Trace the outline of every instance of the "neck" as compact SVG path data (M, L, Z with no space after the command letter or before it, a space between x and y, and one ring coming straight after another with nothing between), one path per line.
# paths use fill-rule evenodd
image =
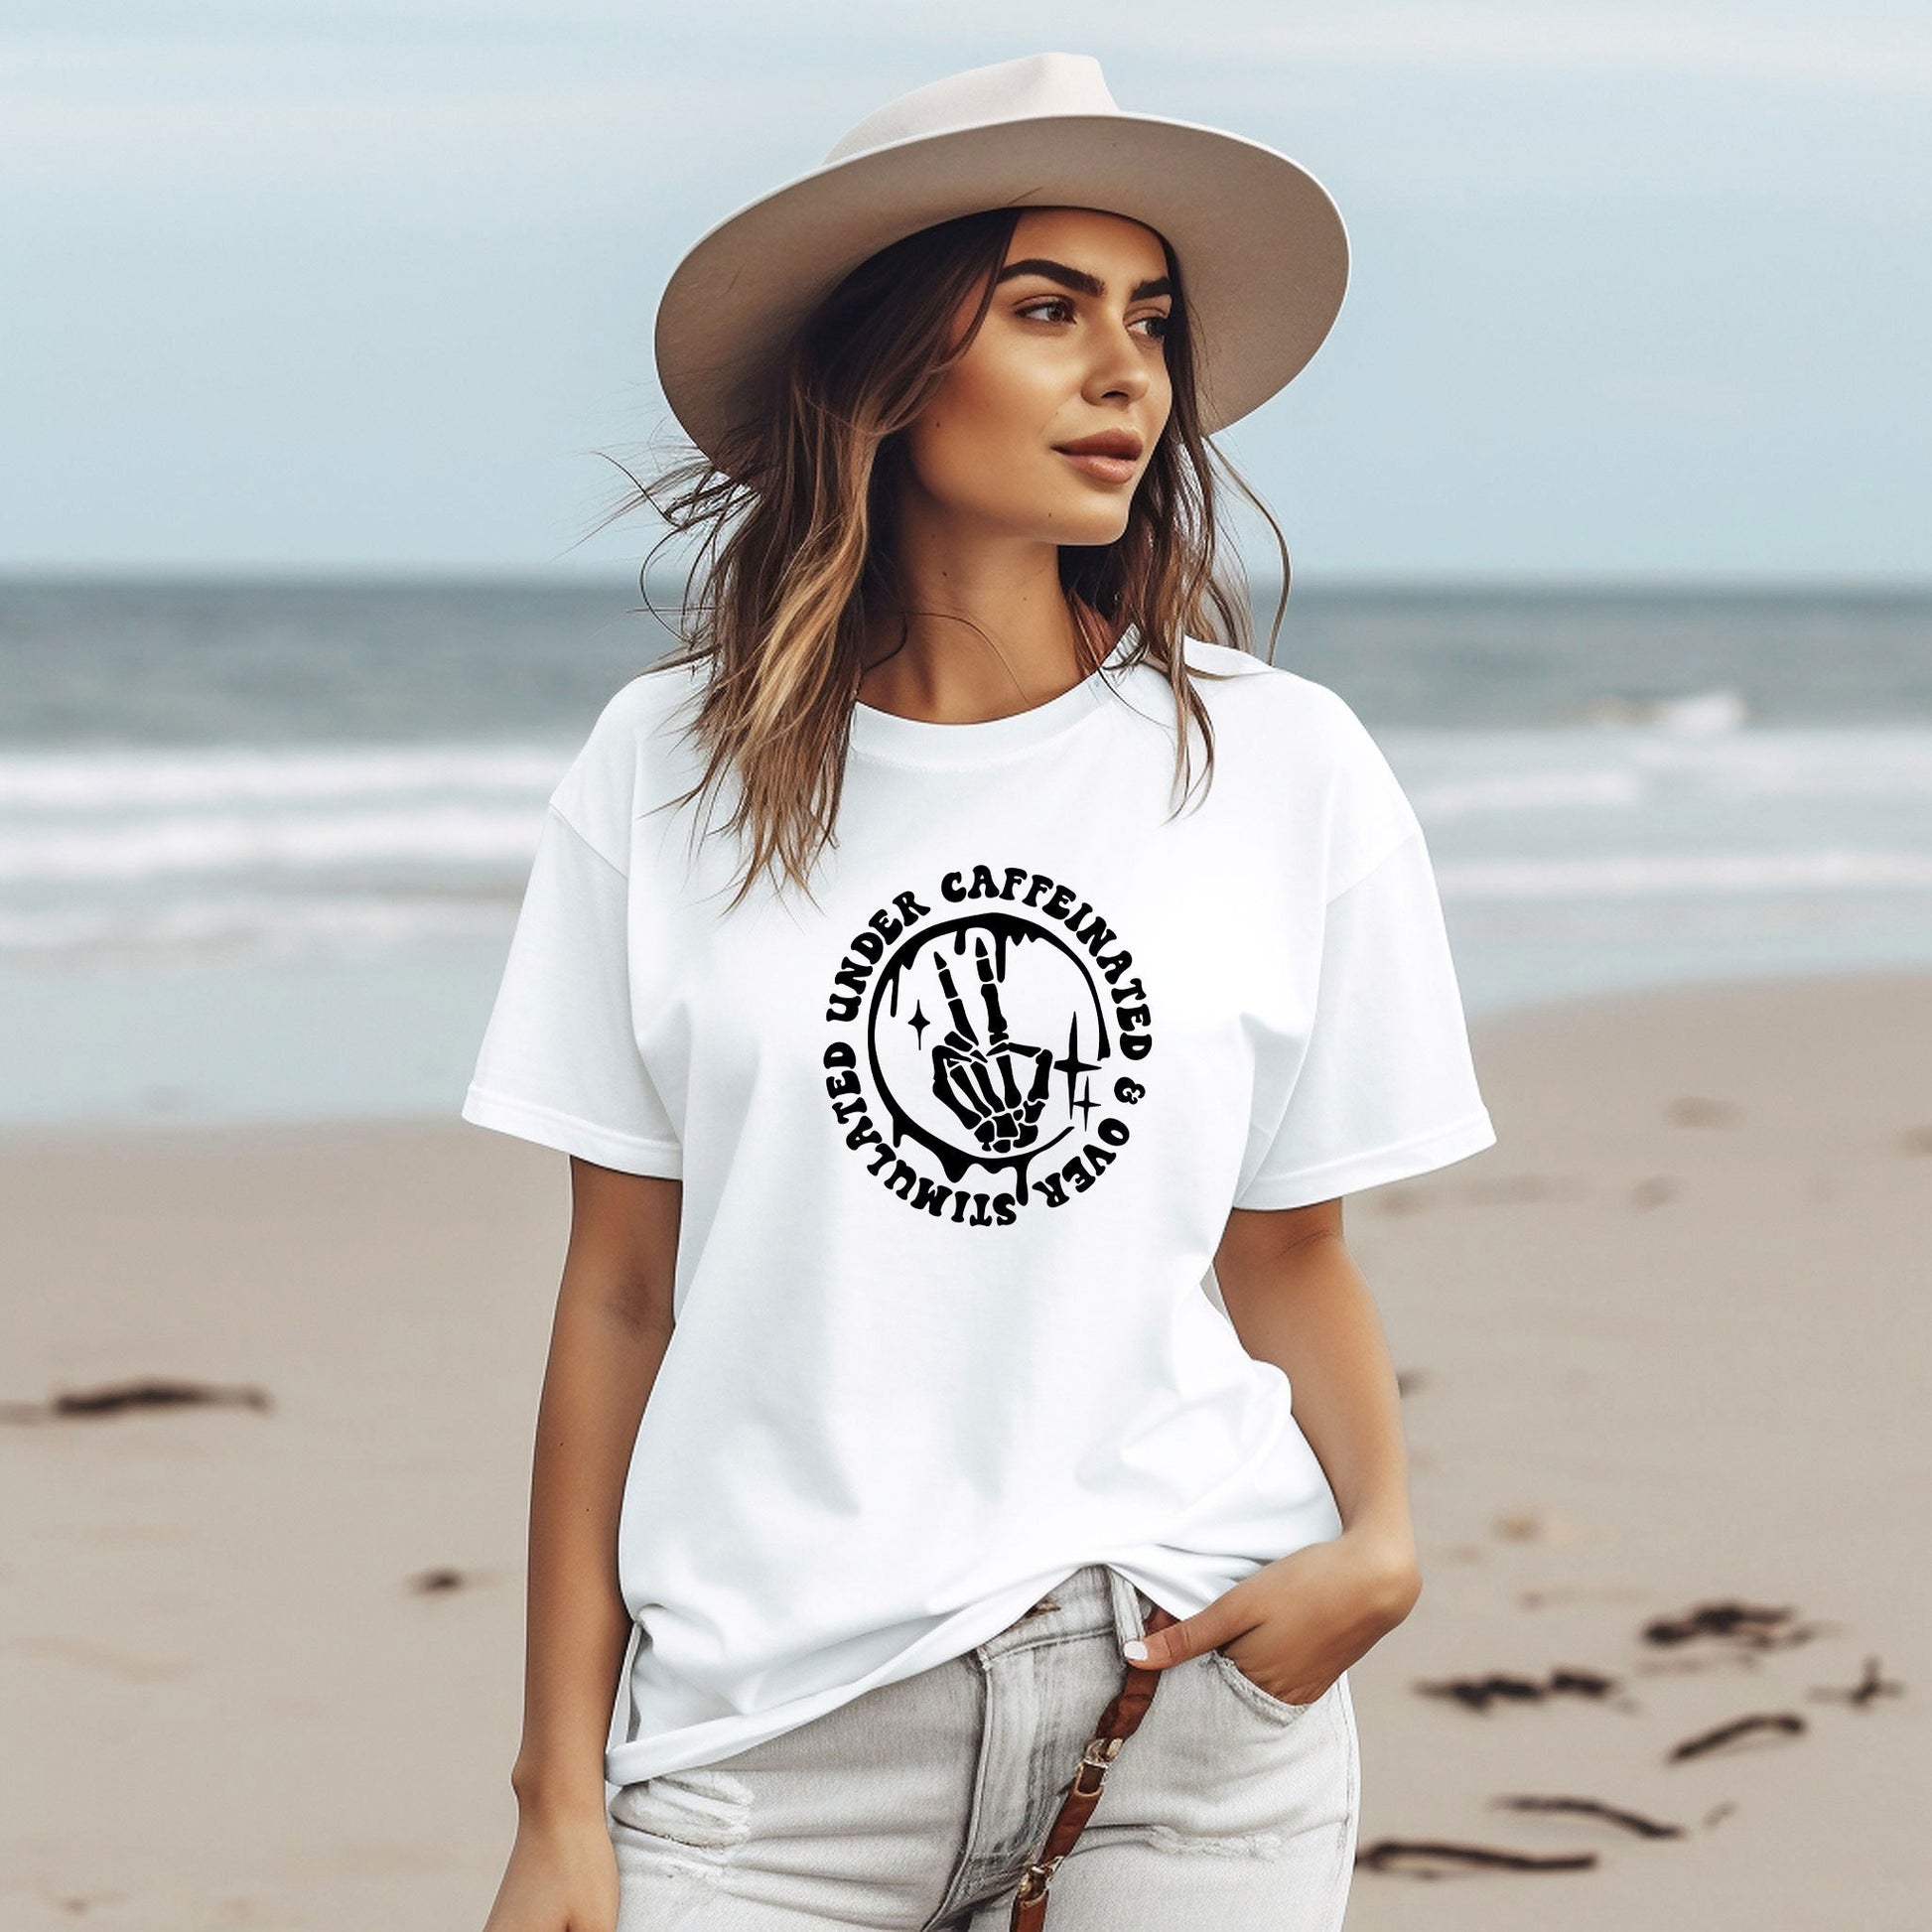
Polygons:
M942 563L929 562L915 549L899 565L906 592L901 609L876 611L868 625L865 672L857 695L871 707L920 721L947 724L981 723L1037 707L1091 675L1116 641L1112 628L1089 607L1069 597L1059 582L1057 547L1031 544L1023 557L982 555L964 568L956 551Z

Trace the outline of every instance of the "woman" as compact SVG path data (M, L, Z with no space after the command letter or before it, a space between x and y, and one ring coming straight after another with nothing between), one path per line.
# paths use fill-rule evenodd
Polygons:
M487 1932L784 1932L811 1927L1034 1928L1078 1932L1339 1925L1356 1839L1357 1746L1346 1669L1407 1614L1420 1589L1395 1384L1371 1297L1342 1240L1341 1196L1491 1145L1422 830L1386 761L1338 695L1206 634L1244 635L1245 611L1217 581L1208 433L1276 391L1311 356L1338 307L1346 255L1328 198L1295 163L1232 135L1119 112L1090 59L1047 54L954 76L882 109L814 171L714 228L672 277L656 332L667 397L701 453L666 518L713 540L688 648L618 692L554 794L465 1117L568 1153L574 1208L537 1433L518 1834ZM1191 726L1208 764L1193 796Z

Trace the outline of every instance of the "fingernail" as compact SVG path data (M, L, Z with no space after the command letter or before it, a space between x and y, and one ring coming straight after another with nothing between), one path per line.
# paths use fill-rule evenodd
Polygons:
M1146 1661L1148 1656L1147 1644L1137 1639L1128 1641L1123 1646L1124 1654L1130 1661L1138 1663Z

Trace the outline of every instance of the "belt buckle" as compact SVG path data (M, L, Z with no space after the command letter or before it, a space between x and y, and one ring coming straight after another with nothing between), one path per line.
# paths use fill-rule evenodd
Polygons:
M1052 1874L1064 1856L1063 1854L1047 1859L1031 1862L1023 1870L1016 1893L1017 1902L1028 1902L1045 1893Z

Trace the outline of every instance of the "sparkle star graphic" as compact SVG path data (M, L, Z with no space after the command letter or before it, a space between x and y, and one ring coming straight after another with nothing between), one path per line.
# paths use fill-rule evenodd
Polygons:
M1066 1057L1053 1063L1055 1067L1066 1074L1069 1111L1092 1102L1078 1102L1075 1097L1076 1082L1081 1074L1097 1070L1099 1062L1085 1062L1078 1056L1077 1040L1078 1019L1077 1014L1069 1021L1069 1034Z

